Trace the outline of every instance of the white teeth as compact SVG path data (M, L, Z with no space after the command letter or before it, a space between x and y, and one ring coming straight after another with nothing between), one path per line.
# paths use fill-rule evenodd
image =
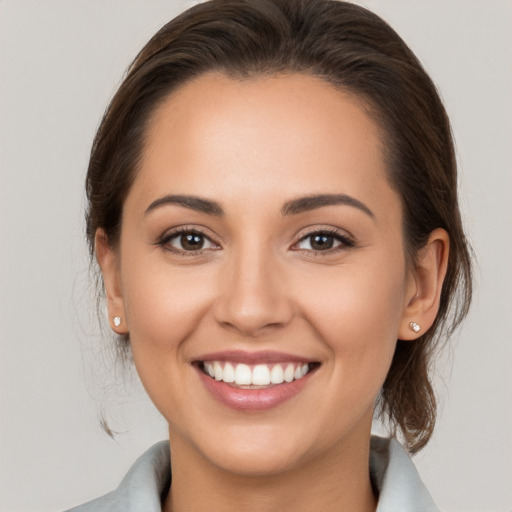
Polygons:
M216 361L204 362L204 370L211 378L228 383L233 383L239 386L266 386L292 382L305 376L309 371L309 364L298 365L297 363L273 364L259 364L252 367L242 363L236 364L228 362Z
M293 365L289 363L284 371L284 381L288 382L288 383L293 381L294 380L294 376L295 370Z
M230 363L226 363L224 367L223 374L223 379L222 379L224 382L229 383L235 382L235 370L232 364Z
M223 371L222 367L219 362L215 361L213 366L214 368L214 376L215 380L219 380L217 381L223 380Z
M284 373L283 368L279 365L275 365L272 369L270 373L270 380L272 384L279 384L283 383L284 379Z
M238 364L235 369L235 383L238 385L249 385L252 383L252 379L251 370L249 366L244 364Z
M271 381L270 376L270 371L267 365L261 364L255 366L252 373L252 384L257 385L269 385Z

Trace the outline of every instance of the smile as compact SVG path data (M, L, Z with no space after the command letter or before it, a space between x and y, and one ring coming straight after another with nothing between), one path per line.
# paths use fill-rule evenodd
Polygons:
M248 413L252 412L256 413L271 409L287 402L300 393L308 384L322 363L293 355L275 352L266 352L250 353L242 351L226 351L205 355L195 360L193 364L205 388L214 399L229 408Z
M200 364L202 371L213 379L245 389L259 389L285 383L289 383L302 378L310 372L314 364L289 362L285 363L248 365L243 363L235 363L224 361L207 361Z

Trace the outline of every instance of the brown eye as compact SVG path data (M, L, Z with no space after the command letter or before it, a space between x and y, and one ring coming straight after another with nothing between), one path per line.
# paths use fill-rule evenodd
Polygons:
M324 234L317 234L310 237L310 245L313 250L324 250L331 249L334 245L335 241L333 236Z
M178 232L170 233L159 242L159 245L177 253L191 253L204 250L219 249L219 246L214 243L205 235L197 231L191 230L181 230Z
M205 241L204 236L196 233L189 233L187 234L185 233L180 235L180 242L182 250L190 251L199 250L203 248Z
M339 249L354 247L354 242L345 235L337 232L323 231L319 231L310 234L304 237L296 244L295 248L303 251L326 252L333 252Z

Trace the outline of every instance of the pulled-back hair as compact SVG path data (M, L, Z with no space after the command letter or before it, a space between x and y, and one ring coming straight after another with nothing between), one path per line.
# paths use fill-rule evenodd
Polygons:
M332 0L213 0L193 7L168 23L148 42L131 65L123 82L106 111L93 143L86 183L87 200L86 229L91 255L94 260L94 236L99 227L105 231L111 246L115 247L119 241L123 203L134 180L144 147L145 134L151 115L170 94L196 77L209 72L219 72L238 80L284 73L301 73L318 77L337 88L358 97L381 130L389 181L401 198L404 222L403 230L408 262L414 266L415 255L426 243L430 233L437 228L445 229L451 239L447 274L443 284L438 315L432 327L415 341L398 341L391 366L379 397L378 411L381 416L388 419L393 431L401 433L410 452L419 451L431 438L436 416L436 402L429 374L435 348L450 335L467 313L471 297L471 261L458 207L456 165L449 121L435 87L415 56L394 30L375 14L355 4Z

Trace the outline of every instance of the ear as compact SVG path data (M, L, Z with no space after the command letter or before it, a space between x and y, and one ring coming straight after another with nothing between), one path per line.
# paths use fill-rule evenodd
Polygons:
M103 229L99 228L96 232L95 237L95 246L96 258L101 270L106 294L109 323L113 331L120 335L127 334L128 332L121 284L119 258L118 251L111 247L106 234ZM120 322L115 320L116 318L120 318Z
M402 340L411 340L416 339L427 331L433 324L439 309L440 299L443 284L447 269L449 252L449 234L443 229L439 228L431 232L426 245L418 252L414 267L410 272L408 278L406 302L404 313L399 328L398 338ZM420 327L414 328L415 324Z

